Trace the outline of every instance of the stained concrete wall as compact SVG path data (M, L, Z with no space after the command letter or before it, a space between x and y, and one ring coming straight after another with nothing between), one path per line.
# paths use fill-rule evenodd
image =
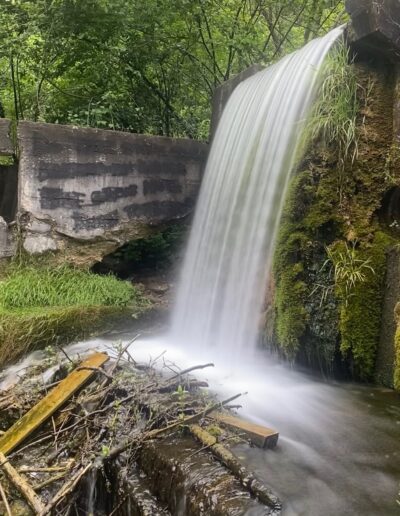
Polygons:
M210 132L210 138L211 140L216 130L223 111L230 97L234 90L240 83L265 68L259 64L254 64L249 67L229 80L225 82L215 89L212 102L212 114Z
M20 159L19 169L18 210L21 216L24 238L23 247L30 253L61 250L76 255L78 246L83 260L93 261L130 239L146 233L151 227L185 217L193 210L198 193L208 149L204 143L186 139L175 139L51 124L20 122L17 130Z
M0 118L0 155L12 155L14 152L14 147L11 138L11 121L7 119Z

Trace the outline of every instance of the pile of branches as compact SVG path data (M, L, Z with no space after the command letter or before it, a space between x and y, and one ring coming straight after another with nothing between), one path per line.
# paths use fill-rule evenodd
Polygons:
M190 373L214 365L205 363L182 371L173 364L167 363L162 355L146 365L137 364L129 351L132 341L124 346L116 345L113 358L100 368L93 368L93 381L86 385L18 448L6 456L0 454L0 492L5 514L14 514L13 504L20 503L21 498L37 514L79 514L79 493L82 480L95 471L104 470L110 462L122 459L127 463L133 464L144 442L185 429L191 429L198 439L202 439L200 422L209 414L224 405L229 406L240 394L221 402L217 401L202 389L207 383L193 378ZM0 394L0 407L3 414L8 414L5 426L9 426L12 418L17 419L35 404L71 370L80 365L67 356L55 367L50 383L42 385L37 369L25 376L15 387ZM231 464L248 484L252 482L252 477L241 465ZM206 442L205 447L212 447L215 443ZM229 463L229 453L222 460Z

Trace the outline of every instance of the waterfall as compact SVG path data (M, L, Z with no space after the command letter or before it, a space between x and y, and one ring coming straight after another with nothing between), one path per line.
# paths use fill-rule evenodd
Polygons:
M302 133L320 84L321 66L329 50L344 29L338 27L322 38L314 40L301 49L241 83L233 92L222 115L211 147L182 270L175 308L172 317L171 340L188 348L201 349L212 347L225 356L236 357L255 348L273 246L289 176L301 154Z

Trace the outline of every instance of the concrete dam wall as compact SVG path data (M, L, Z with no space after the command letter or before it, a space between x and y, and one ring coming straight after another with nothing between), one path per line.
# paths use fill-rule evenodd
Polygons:
M0 169L0 257L14 254L17 245L13 221L18 220L19 243L29 254L39 254L49 251L58 252L65 259L72 258L76 262L92 263L129 240L145 235L155 227L186 217L192 212L197 196L208 151L208 144L188 139L177 139L69 126L20 121L17 128L17 144L15 151L10 135L10 121L2 119L0 123L0 153L4 155L18 154L18 166L8 164Z

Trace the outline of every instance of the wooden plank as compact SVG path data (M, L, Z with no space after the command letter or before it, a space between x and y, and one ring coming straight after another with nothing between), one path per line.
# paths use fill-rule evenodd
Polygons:
M6 455L14 449L34 431L48 419L58 409L81 387L95 374L96 370L85 369L77 370L84 367L97 368L103 365L109 358L107 354L103 353L95 353L82 362L78 368L73 371L19 420L0 437L0 453Z
M276 446L278 441L279 435L277 431L267 427L248 422L238 417L220 413L214 412L210 415L220 423L234 430L237 430L246 434L253 444L261 448L272 448Z

